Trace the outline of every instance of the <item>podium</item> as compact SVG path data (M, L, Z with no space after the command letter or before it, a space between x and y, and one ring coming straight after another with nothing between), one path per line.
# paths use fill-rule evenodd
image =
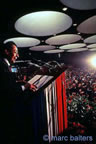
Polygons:
M33 93L33 95L31 100L27 102L26 109L28 129L28 137L30 141L30 144L32 140L32 143L35 144L42 144L46 143L50 144L52 140L52 136L56 136L62 133L67 127L67 113L66 94L66 87L65 72L63 72L57 76L39 75L37 75L30 80L28 81L31 83L32 83L36 84L38 89L37 92Z
M52 81L53 76L43 75L35 75L32 79L28 81L28 83L33 84L37 87L37 91L38 90L48 83L51 79Z

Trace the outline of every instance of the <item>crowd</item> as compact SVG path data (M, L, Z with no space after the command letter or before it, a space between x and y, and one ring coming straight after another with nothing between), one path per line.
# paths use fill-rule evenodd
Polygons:
M69 67L66 72L66 89L67 101L68 117L69 121L74 122L80 123L86 126L87 127L94 128L92 127L96 128L96 95L96 69L84 68Z

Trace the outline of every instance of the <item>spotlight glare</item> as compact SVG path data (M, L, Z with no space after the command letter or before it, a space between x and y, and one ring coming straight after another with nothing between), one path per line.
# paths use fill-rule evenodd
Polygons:
M95 56L91 58L91 63L95 68L96 66L96 56Z

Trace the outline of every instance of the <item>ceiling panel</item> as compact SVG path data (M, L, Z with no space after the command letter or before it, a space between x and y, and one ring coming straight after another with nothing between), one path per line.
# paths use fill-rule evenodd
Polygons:
M43 51L53 49L57 48L55 46L45 45L38 45L40 46L36 46L29 48L31 51Z
M60 0L62 4L63 4L71 8L79 10L87 10L96 9L96 1L94 0Z
M18 37L14 38L10 38L4 41L4 43L8 42L9 41L14 41L12 42L16 43L16 44L19 48L22 47L20 48L24 47L28 47L33 46L40 44L40 40L36 38L22 37Z
M84 21L79 25L78 24L77 31L79 31L80 33L91 34L95 34L96 32L96 16L93 16L89 18Z
M74 44L70 44L61 46L58 48L66 50L67 49L75 49L79 48L84 47L87 45L83 43L76 43Z
M33 36L47 36L55 34L62 32L63 32L69 28L70 28L72 24L72 20L71 17L63 13L56 11L42 11L38 12L30 13L19 18L15 23L15 27L17 31L26 35Z
M68 52L78 52L87 51L89 49L85 48L80 48L76 49L72 49L66 51Z
M96 48L96 42L95 44L91 44L86 47L88 48Z
M81 36L80 35L72 34L62 34L64 35L59 35L48 38L45 42L48 44L53 45L61 45L68 44L79 41L80 39L81 41Z
M55 53L53 54L57 53L61 53L65 51L63 50L55 49L57 50L51 50L43 52L49 54Z
M85 39L84 42L87 43L96 43L96 35L92 35L94 36L91 36Z

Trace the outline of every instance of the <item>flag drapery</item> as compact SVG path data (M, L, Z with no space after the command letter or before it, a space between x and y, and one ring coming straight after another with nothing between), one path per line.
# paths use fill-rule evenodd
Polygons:
M61 134L67 127L68 126L67 123L67 111L66 94L66 85L65 72L63 72L60 76L49 85L48 86L44 91L46 99L46 105L47 113L47 117L48 129L49 141L51 141L51 137L54 136Z

